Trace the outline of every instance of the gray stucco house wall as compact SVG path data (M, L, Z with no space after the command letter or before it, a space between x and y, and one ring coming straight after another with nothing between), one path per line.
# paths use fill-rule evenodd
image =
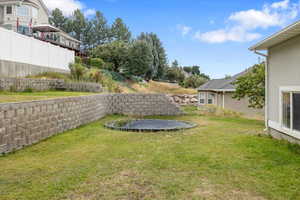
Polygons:
M300 22L291 25L250 48L253 51L261 55L260 50L265 50L268 52L265 56L267 61L266 74L266 113L265 117L266 127L271 135L279 139L283 139L300 144L300 132L299 127L300 121L299 116L300 110L298 106L300 102L299 94L300 92Z

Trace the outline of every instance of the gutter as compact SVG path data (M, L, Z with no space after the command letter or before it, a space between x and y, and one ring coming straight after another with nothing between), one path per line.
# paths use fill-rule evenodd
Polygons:
M268 65L269 59L268 55L262 53L257 51L258 50L254 50L254 53L258 55L262 56L266 58L265 71L265 131L267 131L269 126L268 125Z

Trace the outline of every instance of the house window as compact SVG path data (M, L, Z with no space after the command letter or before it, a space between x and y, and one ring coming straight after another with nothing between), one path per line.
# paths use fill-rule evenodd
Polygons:
M204 105L205 103L206 98L206 94L204 93L200 93L199 96L199 103L200 105Z
M33 18L37 18L38 16L38 9L34 7L32 7L32 16Z
M7 6L6 9L6 14L10 15L11 13L12 15L12 6Z
M214 99L215 95L210 93L208 96L208 104L214 104Z
M282 118L281 122L283 127L292 131L296 132L300 132L300 92L283 92L282 95L282 110L281 114Z
M17 7L17 15L23 17L25 17L29 16L29 6L25 5L24 5Z

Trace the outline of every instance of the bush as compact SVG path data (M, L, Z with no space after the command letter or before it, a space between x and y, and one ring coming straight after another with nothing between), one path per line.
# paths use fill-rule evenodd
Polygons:
M201 106L199 109L200 114L207 115L215 116L228 117L241 117L242 115L241 113L225 109L218 107L214 105L207 105L205 106Z
M100 69L104 69L106 65L106 63L100 58L91 58L89 63L91 67L94 67Z
M85 80L86 80L99 83L104 87L105 87L108 92L112 92L119 93L120 91L119 85L115 82L110 74L105 74L101 71L99 69L93 68L86 72L84 76Z
M68 74L56 72L45 72L35 75L26 76L26 78L42 79L58 79L69 80L70 78L70 76Z
M78 56L76 56L75 59L75 63L80 64L82 64L82 58Z
M201 76L197 75L193 75L187 78L182 82L182 86L186 88L197 88L199 87L208 81L209 80Z
M86 71L86 69L82 64L76 63L74 64L70 64L69 66L72 79L79 81L84 80L84 76Z

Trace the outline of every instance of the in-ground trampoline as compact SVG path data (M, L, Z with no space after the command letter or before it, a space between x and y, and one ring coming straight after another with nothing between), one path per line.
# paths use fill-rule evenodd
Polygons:
M113 121L106 124L105 123L105 127L112 129L123 131L127 131L148 132L169 131L176 131L180 130L193 128L197 126L196 124L188 122L182 121L172 120L168 120L148 119L138 119L136 120L127 120Z

